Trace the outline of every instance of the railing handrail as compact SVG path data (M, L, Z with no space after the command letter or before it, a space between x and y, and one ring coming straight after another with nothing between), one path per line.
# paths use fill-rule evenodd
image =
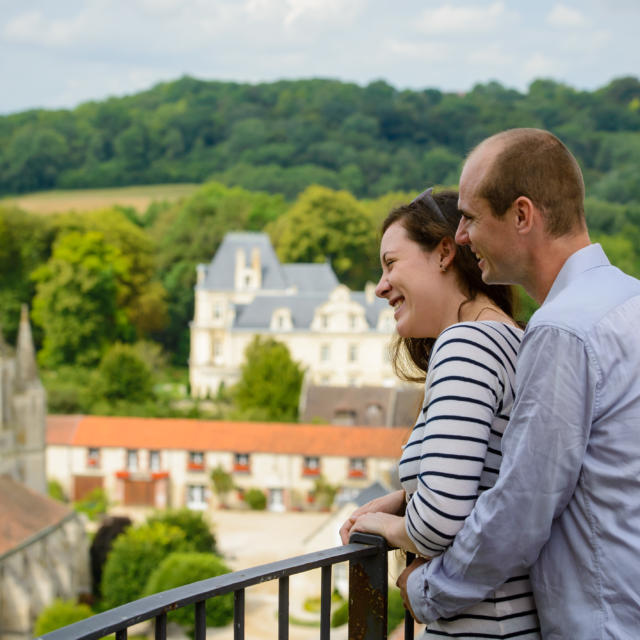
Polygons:
M363 534L354 534L363 542L351 542L347 545L336 547L232 572L179 587L141 598L57 630L38 637L36 640L97 640L110 633L119 631L181 607L217 596L238 591L250 586L331 565L376 555L388 551L384 539L378 536Z

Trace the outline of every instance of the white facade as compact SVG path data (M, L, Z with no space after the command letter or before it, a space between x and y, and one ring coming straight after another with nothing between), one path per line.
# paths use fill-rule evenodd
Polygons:
M198 265L194 319L191 325L190 380L193 396L215 395L221 383L228 387L238 381L247 346L256 334L268 336L286 344L293 358L306 367L308 384L347 386L394 386L396 382L388 356L388 343L395 327L392 310L385 301L375 298L374 285L368 284L364 292L353 292L339 283L329 264L280 264L265 233L231 233L226 236L210 265Z
M387 485L392 483L406 433L404 429L377 427L348 427L325 425L231 422L173 419L151 419L95 416L50 416L47 441L47 467L50 479L58 480L70 499L80 499L83 492L99 486L105 489L111 500L126 505L204 509L217 504L212 488L211 471L219 466L232 475L235 491L227 497L230 505L239 503L241 493L251 488L261 489L267 496L269 508L276 510L305 508L308 504L317 479L322 475L331 485L356 492L377 481ZM64 422L73 423L73 428L65 428Z

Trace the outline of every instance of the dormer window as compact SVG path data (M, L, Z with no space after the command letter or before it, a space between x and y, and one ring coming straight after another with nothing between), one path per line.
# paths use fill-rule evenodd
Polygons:
M286 308L279 308L274 310L272 316L270 324L270 329L273 331L290 331L293 327L291 313L290 309Z

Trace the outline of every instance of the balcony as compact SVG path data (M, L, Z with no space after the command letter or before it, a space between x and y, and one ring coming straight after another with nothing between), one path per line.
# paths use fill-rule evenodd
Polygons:
M277 627L279 640L289 640L289 576L321 568L321 593L320 640L329 640L332 565L349 561L349 640L387 640L387 605L388 583L387 558L388 547L382 537L358 533L352 536L349 544L238 571L173 589L140 599L39 637L37 640L96 640L114 631L116 640L126 640L129 627L152 618L155 622L155 640L167 640L167 612L195 603L195 640L206 640L205 604L208 599L229 593L234 593L234 640L244 640L245 589L272 580L279 580L279 590ZM405 640L413 640L413 622L409 617L405 622Z

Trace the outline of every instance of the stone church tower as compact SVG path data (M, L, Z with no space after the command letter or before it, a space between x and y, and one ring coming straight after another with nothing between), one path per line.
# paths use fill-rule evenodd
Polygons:
M7 345L0 330L0 474L5 474L32 489L41 493L46 493L45 447L46 412L46 393L39 378L27 306L23 304L16 348L12 349Z

